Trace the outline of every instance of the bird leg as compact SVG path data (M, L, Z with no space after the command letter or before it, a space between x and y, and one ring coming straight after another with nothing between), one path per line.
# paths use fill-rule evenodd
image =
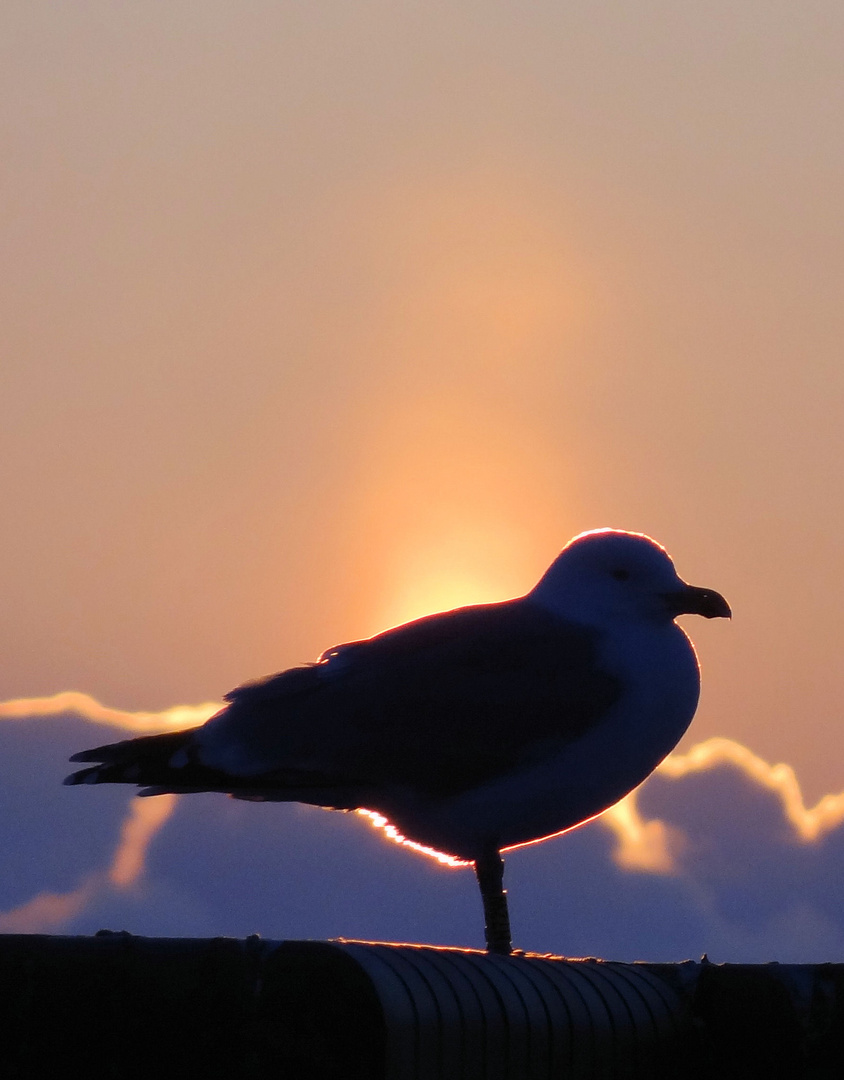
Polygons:
M503 877L504 863L498 850L492 849L483 853L474 863L475 871L482 897L484 910L486 946L489 953L508 955L512 952L511 934L506 890L503 887Z

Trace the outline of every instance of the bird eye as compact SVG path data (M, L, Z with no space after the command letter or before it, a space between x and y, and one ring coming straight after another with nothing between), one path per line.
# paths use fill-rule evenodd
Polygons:
M611 572L611 576L616 580L621 582L629 580L630 573L627 569L621 568L617 568Z

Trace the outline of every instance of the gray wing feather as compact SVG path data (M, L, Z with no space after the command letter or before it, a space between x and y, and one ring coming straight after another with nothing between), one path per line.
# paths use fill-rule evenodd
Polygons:
M229 707L217 720L213 739L199 736L200 755L209 765L224 768L227 742L251 761L247 771L255 781L284 773L288 785L296 774L315 773L336 785L360 790L406 784L434 795L446 795L481 783L576 738L594 725L622 691L618 680L597 665L597 637L589 628L564 622L527 599L461 609L428 617L368 639L329 649L316 664L293 669L238 688L228 695Z

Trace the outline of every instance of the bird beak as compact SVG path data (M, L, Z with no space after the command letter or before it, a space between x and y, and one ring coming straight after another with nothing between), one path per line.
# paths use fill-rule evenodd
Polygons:
M731 609L724 597L714 590L685 585L682 589L663 594L664 599L673 617L683 614L697 614L709 619L718 617L731 618Z

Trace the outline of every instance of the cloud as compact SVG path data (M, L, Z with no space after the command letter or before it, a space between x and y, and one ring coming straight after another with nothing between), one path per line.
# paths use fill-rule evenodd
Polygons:
M203 723L222 707L222 703L205 703L197 705L178 705L159 712L129 712L103 706L92 697L78 691L64 691L49 697L14 699L0 703L0 720L25 719L74 714L92 722L124 729L134 733L143 734L168 730L181 730Z
M844 792L826 795L812 808L807 808L793 767L783 763L772 765L738 742L722 737L715 737L696 745L687 754L673 753L658 767L659 775L676 779L724 765L735 765L759 785L775 793L781 802L784 814L799 836L806 841L814 841L836 828L844 819Z
M150 842L158 830L170 816L175 806L176 796L164 796L156 800L133 800L121 828L120 841L107 870L86 876L76 888L64 893L43 891L18 906L0 914L0 933L45 933L62 928L80 915L103 893L109 890L128 890L139 880L145 868L145 857Z
M0 933L42 933L63 929L107 892L128 892L142 879L149 844L176 807L176 795L145 801L132 798L128 792L114 792L94 819L76 814L54 772L69 748L90 736L90 723L117 723L132 730L136 716L144 726L154 714L128 714L104 708L87 695L68 693L49 698L0 703L0 719L39 719L40 724L2 726L3 840L7 898L15 883L30 887L39 884L38 867L43 869L43 877L74 882L64 889L55 889L55 880L26 899L0 912ZM179 708L160 713L160 727L194 711L189 708ZM57 862L53 857L57 852L65 856Z
M157 832L171 816L177 800L176 795L164 795L154 799L133 801L130 805L129 814L122 824L120 841L107 875L110 883L119 888L128 888L137 881L143 872L147 847Z
M639 809L634 791L603 814L599 820L601 824L612 831L616 836L617 844L614 854L615 861L622 868L636 871L668 874L673 872L675 864L671 852L672 836L664 821L658 819L644 820Z
M383 830L364 826L359 815L330 813L307 806L241 803L212 794L137 800L124 787L68 788L60 786L68 754L91 743L93 722L131 731L175 725L193 713L186 708L135 714L106 709L85 695L0 704L0 717L29 720L0 726L0 834L7 871L0 883L0 931L90 933L104 926L148 934L201 936L261 934L279 938L353 937L480 946L483 926L472 871L441 866L384 840ZM707 952L713 959L752 962L770 960L818 962L844 959L844 906L838 885L844 850L844 794L831 794L807 808L795 774L787 765L767 763L742 745L722 737L671 756L639 790L594 822L563 836L507 855L507 878L517 945L541 951L630 959L677 960ZM209 716L213 705L194 708Z
M784 763L770 764L740 743L724 737L714 737L694 746L686 753L673 752L658 767L655 776L676 780L728 766L736 767L752 782L774 794L780 803L784 816L800 839L808 843L816 841L837 828L844 819L844 792L826 795L812 808L806 807L797 777L792 767ZM618 864L628 869L672 874L676 868L671 849L683 846L683 835L678 829L671 830L661 819L644 820L638 802L638 791L634 791L602 816L601 821L615 833L619 843L614 855Z
M76 889L64 894L42 892L17 907L5 912L0 913L0 933L9 934L47 933L61 928L88 906L96 893L99 882L94 878L88 878Z
M154 835L170 816L175 806L176 796L164 796L156 800L133 800L121 828L120 841L107 870L87 875L76 888L64 893L43 891L18 906L0 914L0 933L44 933L61 928L77 917L96 900L101 893L110 889L127 890L138 881L144 871L146 851Z

